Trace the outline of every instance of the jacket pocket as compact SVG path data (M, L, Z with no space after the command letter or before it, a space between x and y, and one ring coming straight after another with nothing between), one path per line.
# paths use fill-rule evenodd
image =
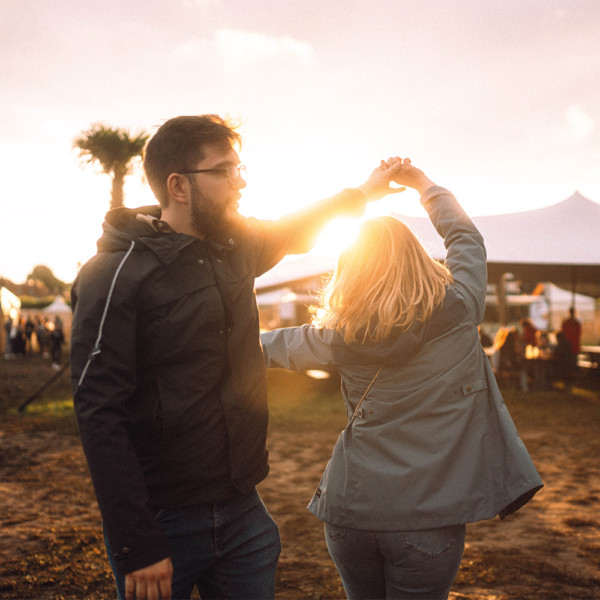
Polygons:
M482 381L476 381L469 383L463 384L461 387L463 395L465 396L487 389L487 384L484 380Z

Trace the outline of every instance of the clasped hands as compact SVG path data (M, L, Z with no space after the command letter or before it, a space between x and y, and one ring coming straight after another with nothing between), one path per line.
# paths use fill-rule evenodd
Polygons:
M405 191L407 186L416 189L420 194L429 187L435 184L428 178L424 174L421 170L413 166L409 158L391 157L386 161L382 160L379 166L371 174L365 183L358 187L369 200L378 200L389 194L395 194ZM399 183L403 187L391 187L390 182Z

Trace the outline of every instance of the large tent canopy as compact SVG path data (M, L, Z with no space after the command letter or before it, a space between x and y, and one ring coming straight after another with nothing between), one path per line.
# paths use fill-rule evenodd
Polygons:
M557 204L533 210L507 214L473 217L474 221L484 238L488 256L488 279L490 283L497 282L504 273L510 272L518 279L534 283L550 281L562 288L597 298L600 297L600 205L576 193L569 198ZM412 229L435 258L444 258L445 252L442 241L427 218L395 215Z
M600 205L576 193L569 198L557 204L538 209L514 213L474 217L474 221L484 237L488 256L488 279L490 283L498 283L504 273L511 273L518 279L532 283L551 282L562 288L600 299ZM308 255L280 263L277 267L259 278L256 283L257 291L267 291L292 282L301 282L332 270L335 264L335 258L309 253ZM443 259L445 254L444 244L427 217L419 217L394 214L411 228L434 258Z

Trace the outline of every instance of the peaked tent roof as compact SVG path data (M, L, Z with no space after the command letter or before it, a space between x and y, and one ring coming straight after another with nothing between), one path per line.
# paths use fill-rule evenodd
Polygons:
M472 217L484 237L488 256L488 281L497 282L504 273L511 272L516 278L531 282L550 281L563 288L598 298L600 297L600 205L576 192L569 198L554 205L532 210L514 213ZM285 261L258 279L256 283L257 290L265 290L328 272L334 268L335 258L321 254L310 253L299 258ZM445 255L444 244L427 217L418 217L399 214L393 214L411 228L434 258L443 259Z
M46 314L57 314L55 313L64 314L70 313L72 312L71 308L67 305L65 300L63 296L59 294L55 298L51 304L44 308L42 312Z
M532 210L514 213L474 217L473 220L484 237L488 256L488 281L497 282L502 274L508 272L513 273L516 278L531 282L550 281L561 287L594 297L600 297L600 204L594 203L577 192L569 198L554 205ZM442 241L427 218L394 215L410 226L435 258L443 258L445 254Z

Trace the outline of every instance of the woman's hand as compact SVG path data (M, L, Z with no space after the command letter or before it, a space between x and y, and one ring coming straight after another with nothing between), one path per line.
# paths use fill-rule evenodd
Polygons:
M392 157L385 163L392 180L396 183L413 188L421 194L436 184L431 180L419 169L413 166L409 158Z
M405 191L405 187L396 188L390 186L390 182L393 181L393 176L398 167L396 164L388 164L388 162L382 160L379 167L374 170L369 177L366 182L358 187L365 195L368 201L378 200L389 194L399 193Z

